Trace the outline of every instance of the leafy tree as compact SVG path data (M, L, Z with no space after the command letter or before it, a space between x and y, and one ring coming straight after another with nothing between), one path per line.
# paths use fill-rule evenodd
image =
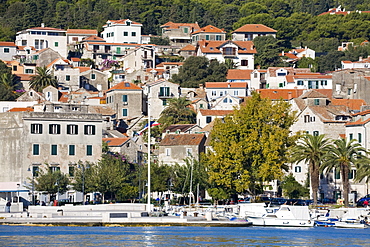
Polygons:
M226 65L223 63L220 64L217 60L213 60L209 61L206 57L202 57L192 56L187 59L179 70L179 74L172 76L172 81L179 84L183 87L197 87L201 84L204 84L206 82L215 82L226 81L227 69Z
M345 138L341 138L334 141L334 145L328 151L325 162L323 164L321 170L324 171L329 172L335 168L339 169L341 174L342 181L343 187L343 194L344 204L347 208L349 204L348 198L349 188L349 175L351 171L352 166L360 167L363 165L369 165L369 159L365 156L367 153L365 149L354 139L347 142Z
M318 68L317 68L318 66L316 60L313 59L309 57L302 57L302 58L298 60L297 65L298 63L298 68L310 68L312 72L317 72Z
M93 60L90 58L82 58L81 61L81 66L89 67L95 69L93 68L97 68L96 67L94 60Z
M282 65L282 62L280 57L279 54L281 51L280 45L278 40L272 36L262 36L254 38L254 42L257 50L257 54L255 56L255 64L261 66L261 68L264 68L280 66Z
M251 98L247 100L246 104L222 120L217 119L211 134L211 145L214 150L207 155L207 168L210 179L210 183L214 183L225 191L230 194L243 193L248 190L253 194L258 194L261 190L263 183L281 178L286 167L287 158L286 153L288 149L294 142L297 137L290 135L289 127L295 122L295 116L290 110L289 103L282 101L273 102L268 99L262 99L258 93L253 93Z
M224 200L229 198L229 196L227 192L222 188L212 187L213 188L209 188L207 191L209 194L213 199L215 204L217 205L219 200Z
M54 172L48 164L44 170L39 170L38 173L38 177L34 179L34 187L36 191L45 191L52 195L54 195L58 193L63 194L68 190L67 187L69 183L69 179L66 174L61 173L59 170L55 171Z
M318 204L317 203L317 196L319 184L319 176L320 166L323 164L325 157L331 146L330 140L325 138L325 135L314 136L312 135L304 135L299 141L297 145L292 148L291 153L291 161L294 163L304 162L308 164L310 180L310 184L312 191L312 197L314 201L314 205Z
M195 123L196 117L195 119L196 115L195 112L188 106L192 103L184 97L181 97L177 98L173 98L168 100L168 105L162 112L158 121L162 124L161 125L160 129L162 130L172 124L190 124Z
M170 41L168 37L164 38L158 37L152 37L150 38L150 42L151 44L160 45L170 45Z
M338 51L332 51L327 53L327 55L316 58L318 66L318 71L321 72L326 72L336 70L337 68L341 68L341 61L343 60L344 56L344 52Z
M289 198L290 199L305 197L307 197L309 194L309 190L303 186L298 182L296 180L293 175L293 174L290 173L289 175L285 176L281 184L281 188L283 189L283 194Z
M84 194L91 193L97 191L97 185L95 181L94 182L95 177L95 173L94 175L95 170L94 163L86 162L79 161L75 167L74 172L74 177L72 184L73 188L77 191L83 192Z
M15 100L18 95L17 94L16 90L21 88L20 82L18 77L16 75L9 73L2 73L4 74L0 74L0 100L8 101L12 101Z
M36 70L36 75L31 76L30 84L30 88L32 88L37 91L40 92L46 87L50 85L56 87L57 89L58 85L58 82L50 71L46 66L42 67L37 67Z

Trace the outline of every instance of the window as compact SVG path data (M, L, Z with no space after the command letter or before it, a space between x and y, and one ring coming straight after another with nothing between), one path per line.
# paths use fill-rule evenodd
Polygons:
M86 148L86 154L87 156L91 156L93 152L92 147L92 145L87 145Z
M191 157L192 155L192 148L186 148L186 156Z
M212 91L212 96L216 96L216 91Z
M354 178L356 174L356 170L350 170L349 173L348 178L350 179L354 179Z
M94 80L96 79L96 74L91 74L91 79Z
M350 133L349 136L349 140L352 140L353 138L353 133Z
M319 136L319 131L313 131L313 136Z
M10 51L10 49L8 48L4 48L3 51L4 49L4 53L9 53Z
M206 35L206 40L210 40L210 36L208 35Z
M84 128L84 134L87 135L95 135L95 125L85 125Z
M305 115L304 117L304 121L305 123L309 123L310 121L310 116L309 115Z
M279 83L279 88L282 88L284 86L283 83Z
M334 170L335 174L335 179L340 179L341 175L340 177L340 170L338 169L336 169Z
M42 134L42 124L31 124L31 134Z
M184 33L188 33L188 28L186 26L184 29Z
M71 156L75 155L75 145L69 145L69 155Z
M70 75L66 75L66 81L70 81Z
M59 43L58 45L58 42L54 42L54 46L57 47L58 47Z
M223 50L223 55L236 55L236 49L231 47L225 47Z
M227 103L228 101L228 99L226 97L223 101L223 103Z
M12 66L13 71L17 71L17 66Z
M312 89L312 81L308 81L308 89Z
M166 97L170 96L170 88L168 87L160 87L160 89L159 96L161 97L165 96Z
M212 117L211 116L207 116L206 118L206 122L207 124L211 122L212 122Z
M128 32L126 31L124 31L123 34L123 36L128 36Z
M39 155L40 153L39 144L33 144L33 155Z
M301 166L295 166L295 172L297 173L301 173Z
M348 88L347 93L349 95L353 94L352 93L352 88Z
M56 166L52 166L49 168L51 172L55 172L60 171L60 167Z
M167 106L167 100L165 99L162 100L162 105L165 106Z
M38 177L38 175L39 167L37 166L32 166L32 176L34 177Z
M25 69L25 73L28 74L32 74L33 73L33 69Z
M298 80L297 83L297 85L302 86L304 85L304 82L302 80Z
M165 151L166 156L171 156L171 149L170 148L166 148Z
M362 141L362 134L360 133L358 133L358 142L361 143Z
M216 41L221 41L221 35L216 35Z
M60 124L49 124L49 134L59 134L61 133L60 128Z
M320 100L318 99L314 99L314 105L320 105Z
M121 53L121 47L116 47L116 53L119 54Z
M128 109L122 109L122 116L128 116Z
M133 36L136 36L136 32L132 32L131 35L131 36L135 37Z
M122 102L127 103L128 101L128 95L122 95Z
M200 104L199 107L200 109L204 109L204 108L203 104Z
M248 66L248 60L241 60L241 66Z
M75 167L71 165L69 167L68 173L70 177L74 177L74 171Z
M51 155L57 155L58 151L57 150L57 145L51 145Z

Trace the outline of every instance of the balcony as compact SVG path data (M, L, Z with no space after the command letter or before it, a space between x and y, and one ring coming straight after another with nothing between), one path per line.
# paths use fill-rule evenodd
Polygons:
M172 93L165 93L159 92L158 94L158 98L163 99L167 99L175 97L174 96L174 94Z

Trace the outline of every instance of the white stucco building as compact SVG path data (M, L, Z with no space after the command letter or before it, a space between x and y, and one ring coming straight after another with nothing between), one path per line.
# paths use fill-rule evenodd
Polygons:
M133 43L140 44L142 43L141 36L141 32L142 24L132 21L128 19L124 19L120 20L108 20L104 26L103 25L104 31L101 33L101 37L110 43Z

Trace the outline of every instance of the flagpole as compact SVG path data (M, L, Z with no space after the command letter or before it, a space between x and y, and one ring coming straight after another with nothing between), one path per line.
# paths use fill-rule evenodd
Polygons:
M151 137L150 139L151 131L151 118L150 113L151 115L150 108L150 101L149 103L150 97L150 87L148 87L148 100L147 98L148 109L147 114L148 112L148 156L147 160L148 172L147 183L148 181L147 196L147 210L149 214L151 210L151 147L150 149L151 143Z

